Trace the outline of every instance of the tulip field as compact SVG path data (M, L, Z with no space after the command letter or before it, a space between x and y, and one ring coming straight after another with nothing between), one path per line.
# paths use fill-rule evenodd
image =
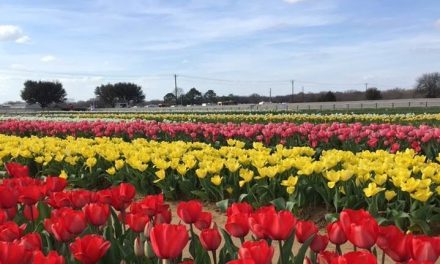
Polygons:
M440 253L440 114L376 114L210 113L169 113L42 112L35 114L0 116L0 263L81 263L85 264L102 263L195 263L200 264L253 263L306 264L379 263L420 264L438 263Z

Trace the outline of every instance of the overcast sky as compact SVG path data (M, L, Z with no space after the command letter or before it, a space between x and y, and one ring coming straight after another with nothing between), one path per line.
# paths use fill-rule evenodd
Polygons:
M294 79L296 92L303 87L307 91L363 89L365 81L381 89L400 87L412 87L420 73L440 71L440 0L430 0L223 0L219 1L199 0L77 0L73 1L45 0L1 0L0 5L0 102L20 99L20 92L26 79L43 80L58 80L62 82L70 98L77 100L92 98L95 87L102 83L125 81L135 82L142 86L148 100L160 98L174 87L173 74L178 74L178 86L187 91L193 86L203 92L212 88L219 94L268 94L271 87L273 95L291 93L290 80Z

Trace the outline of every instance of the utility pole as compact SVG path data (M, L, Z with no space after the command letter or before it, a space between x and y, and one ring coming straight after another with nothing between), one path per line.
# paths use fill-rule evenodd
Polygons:
M306 101L305 100L304 87L303 85L302 87L302 102Z
M178 75L174 74L175 89L175 94L176 102L176 106L178 104L178 100L177 89L177 76Z
M291 100L293 104L294 102L294 82L296 81L292 80L291 81L292 89L291 96Z
M271 103L272 102L271 97L271 93L272 89L270 87L269 96L269 100L270 98L269 102Z
M365 91L369 90L368 89L368 83L365 83Z

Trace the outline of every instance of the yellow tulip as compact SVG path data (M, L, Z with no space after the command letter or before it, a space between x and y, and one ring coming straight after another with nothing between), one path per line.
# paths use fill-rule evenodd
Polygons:
M216 186L217 186L221 185L223 178L223 177L218 176L220 175L216 175L211 178L211 183L212 183Z

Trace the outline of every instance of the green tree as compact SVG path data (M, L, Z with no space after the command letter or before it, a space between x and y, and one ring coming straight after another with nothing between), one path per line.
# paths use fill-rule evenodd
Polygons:
M118 83L114 84L109 84L98 86L95 90L95 94L100 101L106 105L114 107L116 103L124 103L133 105L138 104L144 102L145 96L143 92L141 87L135 84L131 83Z
M326 93L321 95L320 100L320 101L325 102L332 102L336 101L336 97L334 93L330 91L329 91Z
M186 94L185 96L187 101L187 103L192 104L199 104L201 102L202 96L201 92L199 91L195 88L191 88Z
M25 102L29 104L33 104L38 103L43 109L53 103L60 103L66 101L66 92L63 87L61 83L57 81L53 82L45 81L33 81L29 80L24 83L24 88L21 92L21 97Z
M366 99L369 100L378 100L382 99L382 95L380 90L374 87L370 88L368 88L365 93Z
M435 98L439 96L440 94L440 73L438 72L433 72L435 73L430 73L424 74L420 77L417 79L416 92L424 95L425 97L430 98Z
M213 103L215 102L217 98L217 94L212 90L208 90L203 96L203 97L205 101L206 102Z
M171 104L175 104L176 102L176 97L174 93L168 93L164 96L163 101L164 99L164 103Z

